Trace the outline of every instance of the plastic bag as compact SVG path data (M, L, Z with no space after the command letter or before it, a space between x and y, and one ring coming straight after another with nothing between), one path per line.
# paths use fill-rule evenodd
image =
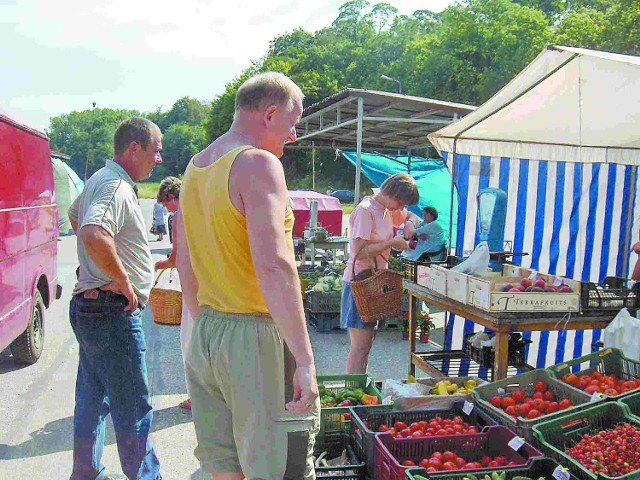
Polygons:
M469 257L464 261L451 269L454 271L474 276L481 276L487 274L490 257L489 252L489 248L487 242L484 241L479 243Z
M473 394L466 395L460 394L443 396L430 394L431 389L437 382L447 379L459 386L463 386L465 381L472 379L476 381L476 386L480 386L486 384L487 382L475 376L468 376L466 377L437 377L417 379L417 383L407 383L403 380L387 379L383 382L383 388L382 393L383 397L391 397L394 403L394 408L400 410L409 410L425 408L450 408L454 403L466 400L472 400Z
M640 342L637 341L640 336L640 319L633 317L626 308L623 308L603 331L603 343L605 348L617 348L621 350L626 357L636 361L640 360Z

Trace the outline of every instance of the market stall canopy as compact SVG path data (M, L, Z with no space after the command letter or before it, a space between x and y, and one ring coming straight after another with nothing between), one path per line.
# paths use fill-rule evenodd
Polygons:
M346 148L355 148L360 134L362 144L368 148L385 148L406 150L429 146L426 135L475 110L473 106L408 95L362 89L347 88L304 109L302 117L297 127L297 144L309 148L311 140L315 147ZM359 104L362 108L359 120Z
M312 191L299 190L295 191L289 191L289 193L295 218L293 233L293 237L302 237L305 226L308 224L310 217L310 210L311 200L314 199L318 202L318 223L327 230L330 235L338 236L341 235L342 225L342 210L340 202L337 198Z
M499 156L512 158L585 163L614 163L632 165L640 165L640 57L630 56L563 46L549 46L541 52L535 60L493 97L472 113L460 120L429 135L429 139L439 151L494 157Z

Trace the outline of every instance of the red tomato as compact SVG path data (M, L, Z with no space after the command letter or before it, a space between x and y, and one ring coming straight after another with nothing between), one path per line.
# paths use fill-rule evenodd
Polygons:
M503 408L506 408L510 406L514 406L515 404L515 402L513 398L509 396L506 396L501 399L501 404Z
M408 467L412 466L416 466L416 465L413 461L409 460L405 460L402 464L403 466Z
M539 410L544 409L545 405L545 401L540 399L534 399L533 404L533 409L535 409Z
M544 394L542 392L538 391L535 391L532 397L534 400L537 399L544 399Z
M391 427L388 431L394 439L395 438L396 438L398 434L396 430L392 428Z
M418 422L418 423L420 427L420 430L426 431L428 427L428 423L425 421L422 421Z
M419 466L426 469L430 466L429 461L429 459L425 458L420 461Z
M442 461L438 458L430 458L428 462L430 466L438 470L441 470L443 466L443 465Z
M418 430L414 432L413 432L411 436L416 438L425 436L424 432L422 430Z
M388 428L385 424L381 424L378 429L379 432L385 432L389 430L389 426Z
M533 409L529 411L526 418L529 419L531 419L536 418L540 416L540 412L536 409Z
M461 457L457 457L455 461L456 466L459 468L464 468L464 467L466 464L467 463L465 459Z
M545 382L542 381L538 381L534 383L534 387L535 391L542 392L544 392L546 389L547 391L547 386Z
M549 390L548 390L543 393L543 398L546 402L547 401L551 402L555 400L554 394Z
M602 391L601 390L599 386L595 385L590 385L584 390L586 394L593 395L594 393L598 393Z
M562 377L562 380L566 383L570 385L575 386L577 385L579 380L577 375L573 374L574 373L569 373Z
M491 405L498 408L502 407L502 404L501 397L497 396L493 396L490 400Z
M399 421L398 421L394 423L394 428L399 431L400 431L407 428L407 424L403 422Z
M436 431L436 435L439 436L445 436L447 435L447 431L444 429L440 429Z
M442 461L445 462L455 462L457 455L454 453L450 451L445 451L442 455Z
M420 427L418 423L417 422L413 422L409 427L409 429L413 432L414 432L420 429Z
M401 436L406 438L407 437L411 436L413 432L408 428L404 428L400 433Z
M510 406L505 409L505 413L506 413L511 416L516 417L517 417L517 413L514 406Z
M512 395L512 397L516 403L523 403L526 397L524 393L520 390L515 390Z
M517 412L521 417L526 418L527 415L531 409L532 409L530 404L526 403L522 403L522 404L517 405L516 410Z
M610 396L614 396L619 395L619 392L614 388L608 388L602 392L606 395Z
M562 399L559 403L559 409L562 410L566 409L572 406L572 402L568 399L564 398L566 399Z
M549 402L546 407L546 412L549 413L553 413L558 411L559 410L559 406L558 402L554 402L556 401L552 402Z
M458 468L454 462L446 462L444 463L443 464L443 469L446 471L456 470Z

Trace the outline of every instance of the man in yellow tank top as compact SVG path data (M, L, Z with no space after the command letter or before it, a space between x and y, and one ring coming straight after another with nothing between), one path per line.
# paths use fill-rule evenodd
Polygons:
M196 320L186 355L187 388L192 399L192 409L198 444L195 453L204 471L211 473L214 480L289 480L314 479L312 450L319 423L319 404L314 360L305 321L292 243L293 214L290 207L283 168L278 158L283 155L284 144L296 139L295 126L301 117L303 95L298 86L283 74L269 72L249 78L239 89L236 96L234 121L229 130L193 158L186 170L180 197L182 220L177 226L179 238L188 239L178 244L177 263L188 308Z

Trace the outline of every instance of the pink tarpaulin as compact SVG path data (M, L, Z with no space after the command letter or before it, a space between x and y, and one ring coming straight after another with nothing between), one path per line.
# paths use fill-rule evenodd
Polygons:
M295 218L293 233L294 237L302 237L305 226L308 224L310 216L310 203L313 198L318 202L318 223L327 230L330 235L341 236L342 220L342 211L339 200L337 198L312 191L289 191Z

